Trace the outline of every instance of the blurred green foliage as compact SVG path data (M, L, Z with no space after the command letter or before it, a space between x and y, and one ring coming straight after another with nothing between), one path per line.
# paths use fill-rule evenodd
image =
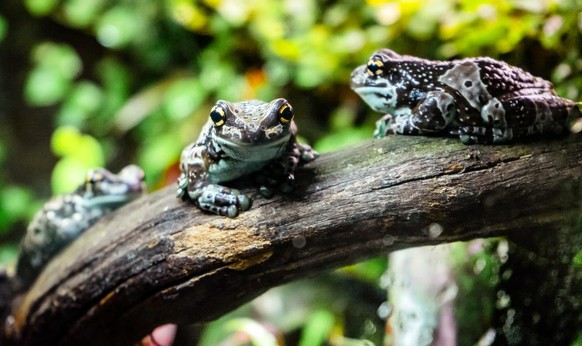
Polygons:
M1 42L6 34L7 28L7 23L4 17L0 16L0 42Z
M218 99L234 100L285 97L294 105L301 136L322 152L334 150L371 137L374 121L378 116L367 109L348 88L350 71L378 48L388 47L403 53L439 59L484 55L500 58L554 81L560 95L579 101L582 88L582 0L433 0L355 1L275 0L253 1L225 0L124 0L26 0L0 3L0 57L4 63L28 58L28 63L5 63L1 66L0 115L2 122L0 129L0 239L0 261L13 261L14 245L33 214L50 195L71 191L82 180L85 170L94 166L105 166L115 169L132 162L142 165L151 188L173 183L181 149L196 137L213 103ZM377 281L385 267L385 260L343 269L342 275L355 277L369 284ZM319 310L314 309L316 315L304 319L308 333L322 332L327 326ZM245 320L240 320L233 328L246 328ZM310 326L311 321L325 327Z

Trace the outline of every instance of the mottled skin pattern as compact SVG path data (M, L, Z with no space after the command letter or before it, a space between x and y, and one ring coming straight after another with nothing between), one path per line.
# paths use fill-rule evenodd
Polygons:
M247 175L254 175L262 186L261 190L264 195L271 195L271 187L277 187L285 192L291 191L294 180L294 171L299 163L313 160L318 154L308 146L296 142L296 127L293 121L293 109L286 99L279 98L267 103L259 100L255 100L232 103L221 100L217 102L210 112L210 118L203 128L197 141L187 146L182 152L180 167L182 172L178 180L178 189L177 194L179 198L192 200L194 204L203 210L231 217L237 216L240 211L248 210L252 203L251 199L237 190L218 185Z
M94 169L87 173L86 180L76 191L70 194L60 195L51 199L38 211L29 225L22 242L16 269L16 277L22 288L29 287L49 260L96 222L105 215L143 194L145 190L144 173L138 166L131 165L122 169L118 174L114 174L103 168Z
M530 135L541 134L560 134L565 132L569 121L581 115L575 102L557 96L550 82L535 76L521 69L487 57L472 58L450 61L432 61L405 55L400 55L388 49L380 49L373 54L367 64L357 67L351 74L351 87L375 111L388 114L377 123L375 137L382 137L389 133L404 134L444 134L458 135L462 143L503 143Z

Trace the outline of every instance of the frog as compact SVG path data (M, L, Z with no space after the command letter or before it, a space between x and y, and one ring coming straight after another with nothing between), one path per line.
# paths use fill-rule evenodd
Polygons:
M447 61L434 61L407 55L402 55L384 47L373 53L366 63L355 68L351 74L350 86L373 110L387 114L376 123L375 137L380 138L389 134L422 135L440 134L456 136L465 144L486 143L505 143L541 135L558 135L567 133L568 125L572 120L580 117L579 103L558 96L551 83L522 69L488 57L478 57Z
M143 195L146 191L145 176L143 170L138 165L128 165L115 174L104 168L97 168L89 170L86 174L84 182L77 187L72 193L58 195L48 200L34 216L27 228L21 243L15 271L15 276L21 289L29 287L49 261L90 227L103 217L127 203Z
M286 193L292 191L295 180L294 174L297 167L315 159L319 154L308 145L297 142L297 127L294 121L294 112L290 102L283 98L277 98L269 102L256 99L237 102L218 100L210 110L208 120L202 128L198 138L183 149L180 160L180 175L177 180L177 197L192 202L203 211L233 218L238 216L240 212L249 210L252 205L252 199L249 195L241 193L238 189L230 188L224 184L243 177L251 177L261 185L259 192L265 197L271 197L276 189Z

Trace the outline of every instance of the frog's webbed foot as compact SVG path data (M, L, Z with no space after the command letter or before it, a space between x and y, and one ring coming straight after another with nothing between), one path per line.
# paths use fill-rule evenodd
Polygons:
M198 181L191 184L186 175L183 172L179 177L177 183L177 197L183 200L191 199L198 208L220 215L231 217L236 217L240 211L245 211L251 208L252 201L249 197L243 194L238 190L225 187L213 184L208 184Z
M289 157L287 161L277 161L272 163L256 175L256 182L260 185L259 192L264 198L271 198L276 192L278 190L284 193L288 193L292 191L294 186L294 175L292 171L287 171L287 167L296 167L299 160L295 157Z
M373 136L378 139L384 137L389 134L393 133L393 129L392 129L394 122L394 120L391 114L387 114L383 116L383 117L376 121L375 125L376 125Z
M284 193L288 193L292 191L294 187L295 181L294 173L298 165L312 161L320 155L308 145L295 142L292 142L288 147L285 153L277 160L270 164L257 175L257 182L261 185L259 191L262 196L266 198L270 198L274 195L276 190L280 190Z
M187 194L189 182L187 176L183 173L181 173L177 180L177 190L176 197L185 200L188 198L188 192Z
M408 135L431 134L435 134L446 130L454 120L456 112L454 97L447 92L437 91L430 91L424 97L420 99L417 105L412 108L406 107L402 107L398 109L392 114L386 115L379 120L376 124L375 138L380 138L389 133Z
M467 144L489 144L493 143L498 144L509 143L514 137L514 132L512 128L481 127L477 126L463 126L459 128L458 135L462 143Z
M310 162L314 160L318 157L319 157L319 153L316 151L310 146L306 144L298 143L295 144L298 149L300 154L299 157L301 163L305 163Z
M235 189L231 189L220 185L209 184L187 192L189 196L199 208L220 215L231 217L236 217L240 211L245 211L251 208L252 202L250 198L239 191Z

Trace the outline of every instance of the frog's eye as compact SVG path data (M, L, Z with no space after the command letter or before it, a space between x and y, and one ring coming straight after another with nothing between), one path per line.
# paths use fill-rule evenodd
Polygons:
M367 73L372 77L381 76L384 72L384 64L381 59L381 58L377 56L374 56L368 61L367 66Z
M102 183L104 180L104 176L96 171L91 171L86 177L85 181L84 190L85 192L92 191L97 188L98 184Z
M210 114L210 118L214 124L216 126L220 126L224 125L225 121L225 114L226 114L224 110L221 106L216 105L211 109Z
M286 124L293 120L294 114L293 115L293 110L290 104L286 103L284 104L283 104L279 110L279 122L282 124Z
M89 185L94 185L99 182L104 180L104 178L102 174L93 172L95 173L93 173L88 175L86 179L86 184Z

